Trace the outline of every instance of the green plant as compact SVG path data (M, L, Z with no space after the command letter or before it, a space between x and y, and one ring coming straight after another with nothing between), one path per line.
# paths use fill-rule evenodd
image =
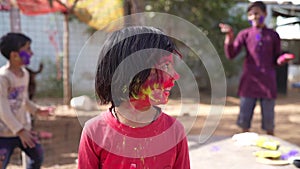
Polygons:
M61 76L60 79L57 75L59 70L57 70L56 65L53 61L49 60L45 60L47 61L44 61L44 69L41 75L41 79L36 79L38 80L37 85L37 90L36 97L44 98L47 97L56 97L60 98L63 97L63 82Z

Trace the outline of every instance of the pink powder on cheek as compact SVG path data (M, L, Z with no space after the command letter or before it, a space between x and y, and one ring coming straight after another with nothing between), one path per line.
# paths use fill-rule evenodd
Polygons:
M138 94L137 97L131 99L131 101L136 103L136 105L140 105L137 107L148 106L152 104L160 104L165 103L168 101L169 91L174 85L174 81L178 79L179 79L180 75L171 67L170 72L166 72L162 70L159 69L159 65L156 65L156 70L153 69L150 73L149 77L147 79L142 85ZM173 64L173 58L172 54L167 56L160 58L162 59L158 62L161 64L168 62L172 64ZM172 73L172 75L170 74L168 73Z
M174 86L174 82L180 78L180 76L174 69L174 71L173 75L170 75L169 73L161 71L162 73L160 81L161 82L161 86L163 86L160 88L167 88L172 87Z
M138 98L131 98L130 100L131 104L136 108L134 109L141 110L147 107L151 106L149 98L146 96L140 96L140 94Z

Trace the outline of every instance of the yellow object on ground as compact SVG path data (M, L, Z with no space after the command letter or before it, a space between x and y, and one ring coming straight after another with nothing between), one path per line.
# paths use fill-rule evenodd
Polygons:
M275 160L264 158L256 158L256 161L263 164L272 165L280 166L284 165L288 165L290 164L288 160Z
M268 150L264 151L258 151L254 152L254 155L261 158L266 158L275 159L279 159L281 155L281 152L279 151L271 151Z
M264 148L270 150L278 150L278 149L280 145L281 144L277 141L275 141L265 137L259 137L256 141L256 145L259 147Z

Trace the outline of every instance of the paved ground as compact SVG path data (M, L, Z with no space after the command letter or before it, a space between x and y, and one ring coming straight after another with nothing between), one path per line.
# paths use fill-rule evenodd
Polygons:
M227 97L225 106L222 110L222 106L211 107L209 98L205 97L201 99L200 104L196 104L191 100L186 100L184 104L188 106L180 107L180 102L175 100L171 100L168 106L164 108L170 115L175 116L183 123L189 135L189 140L195 144L195 139L198 145L199 140L194 138L201 138L201 142L208 138L208 143L230 137L240 131L236 126L235 123L238 112L239 99L232 97ZM53 118L51 124L46 124L49 122L37 120L37 127L53 132L54 134L59 135L61 123L66 123L66 118L75 125L70 127L79 132L76 135L76 139L72 140L65 145L61 145L61 150L53 150L53 144L61 144L67 136L54 137L55 139L48 141L44 141L46 152L45 168L57 169L55 168L67 169L76 168L75 160L77 154L78 138L80 135L80 126L76 115L87 112L77 111L76 113L73 109L69 109L63 106L60 106L61 100L55 99L39 99L38 102L44 105L58 105L56 111L57 117ZM286 96L281 96L277 99L276 114L276 128L275 135L280 138L293 144L300 146L300 92L293 92ZM252 131L261 134L265 134L260 128L260 111L259 106L256 107L252 127ZM8 168L20 168L20 160L14 160ZM96 115L99 111L89 111L89 117ZM198 147L192 147L194 152ZM82 121L87 120L82 118L80 120ZM104 107L100 107L101 109L105 109ZM215 111L211 111L212 108Z

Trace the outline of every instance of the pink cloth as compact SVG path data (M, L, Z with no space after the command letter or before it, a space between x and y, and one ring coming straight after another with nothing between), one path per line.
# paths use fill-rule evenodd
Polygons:
M284 53L286 54L283 54L280 56L279 57L277 60L277 64L280 65L282 65L288 62L289 61L294 59L296 57L294 55L289 53Z

